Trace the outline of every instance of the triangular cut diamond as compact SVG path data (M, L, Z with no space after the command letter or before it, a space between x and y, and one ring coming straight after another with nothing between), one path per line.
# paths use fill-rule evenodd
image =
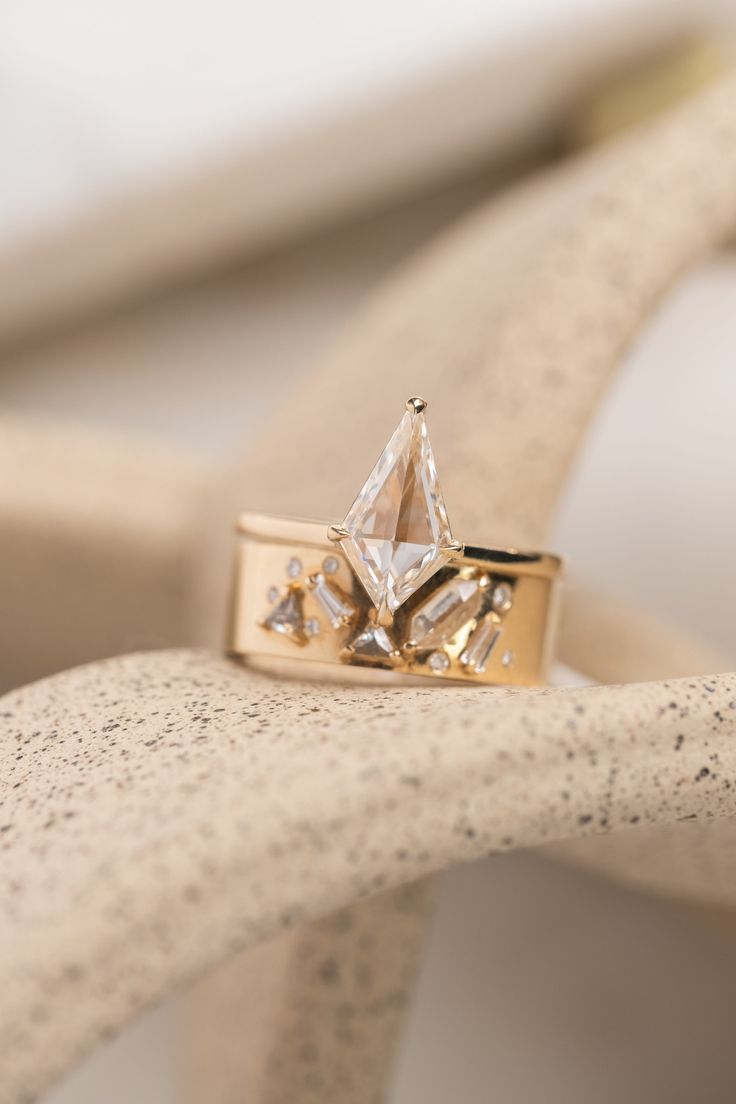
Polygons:
M291 587L283 598L278 601L267 616L262 622L263 627L286 636L298 644L302 645L307 643L308 637L305 630L303 611L304 593L300 587Z
M392 614L449 559L452 537L423 413L409 411L403 417L344 521L342 548L352 567L379 612L379 618L387 611Z
M400 653L395 643L385 628L378 624L370 622L347 646L346 651L352 661L361 661L367 663L385 663L394 664L400 657Z

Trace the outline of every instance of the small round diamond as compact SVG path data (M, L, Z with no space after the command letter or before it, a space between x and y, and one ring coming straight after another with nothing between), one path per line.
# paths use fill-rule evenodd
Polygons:
M302 562L296 557L292 557L288 562L286 570L288 576L293 579L298 577L302 571Z
M510 650L506 650L503 654L501 658L501 664L506 668L510 667L513 663L514 659L514 653Z
M308 636L313 637L319 634L320 630L320 622L315 618L308 618L304 624L304 629L307 635Z
M267 598L269 602L276 602L279 596L279 589L274 584L268 588L267 594Z
M428 659L428 665L435 673L443 673L448 669L450 662L448 655L443 651L436 651L431 654Z
M511 607L513 603L513 594L512 589L507 583L499 583L494 590L492 600L493 609L497 612L507 612Z
M327 556L323 561L322 567L326 575L336 574L339 569L339 562L336 556Z

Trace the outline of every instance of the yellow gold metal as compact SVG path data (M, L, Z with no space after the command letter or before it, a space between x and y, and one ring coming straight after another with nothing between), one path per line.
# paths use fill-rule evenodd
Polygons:
M421 414L427 409L427 401L420 397L413 397L408 399L405 405L410 414Z
M327 524L249 513L240 517L229 650L232 654L299 674L310 660L324 675L339 668L344 676L368 665L365 676L380 679L380 668L398 674L477 684L543 685L552 644L557 585L561 575L561 559L552 555L466 545L398 608L392 618L378 620L375 608L338 546L327 539ZM439 643L425 647L426 631L418 644L409 634L409 623L439 602L462 586L471 590L476 613ZM323 561L327 555L338 564L326 579L336 593L345 597L356 612L333 627L314 595L318 577L324 581ZM498 626L501 633L482 671L476 671L464 658L482 621ZM287 594L299 594L295 624L269 628L269 617ZM509 608L499 613L492 608L494 590L503 583L514 597ZM368 654L364 645L359 656L353 646L368 629L377 634L376 654ZM297 561L303 566L299 578L286 580L287 565Z
M342 525L329 525L327 529L327 536L330 541L338 543L350 535L348 532Z

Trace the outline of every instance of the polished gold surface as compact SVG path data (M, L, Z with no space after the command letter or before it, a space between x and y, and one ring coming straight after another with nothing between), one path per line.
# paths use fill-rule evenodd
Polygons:
M561 560L550 554L488 549L465 544L446 564L397 610L390 625L378 622L372 602L350 568L338 541L330 540L326 523L247 513L239 521L229 651L250 660L275 662L282 672L290 670L289 660L309 661L326 674L328 665L349 673L386 671L447 681L525 686L545 683L553 636L556 589L561 571ZM471 662L474 654L486 660L478 666ZM418 625L423 629L421 639L415 640ZM300 662L293 673L302 673L304 666Z

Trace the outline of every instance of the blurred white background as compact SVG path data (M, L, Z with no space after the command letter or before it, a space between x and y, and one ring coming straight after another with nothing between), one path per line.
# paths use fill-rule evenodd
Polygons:
M618 21L646 20L654 5L632 0L524 0L492 4L479 0L375 1L369 5L332 0L272 0L262 4L229 0L138 0L102 5L93 0L5 0L0 11L0 145L4 155L0 180L0 243L33 232L39 225L69 217L130 188L222 152L231 146L271 144L279 137L411 87L436 71L471 65L478 54L497 55L564 22L574 36L579 18L617 10Z

